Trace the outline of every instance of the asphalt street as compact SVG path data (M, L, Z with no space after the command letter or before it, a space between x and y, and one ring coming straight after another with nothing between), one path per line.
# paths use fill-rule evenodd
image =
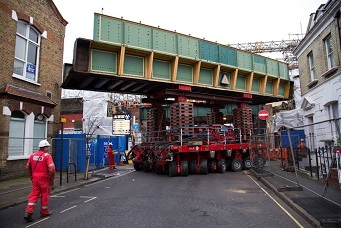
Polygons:
M109 178L53 195L50 201L50 209L54 214L50 217L42 219L38 218L39 210L34 214L34 223L26 223L23 218L23 212L26 205L22 204L0 211L1 227L129 227L242 227L312 227L304 219L283 202L272 192L262 185L254 176L248 175L248 172L228 172L224 174L192 175L185 177L178 177L172 178L166 175L158 175L154 173L136 172L130 172Z

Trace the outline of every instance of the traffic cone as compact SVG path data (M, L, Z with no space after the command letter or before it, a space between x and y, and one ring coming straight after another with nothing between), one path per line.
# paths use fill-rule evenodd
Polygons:
M119 166L124 166L124 163L122 153L120 153L120 159Z

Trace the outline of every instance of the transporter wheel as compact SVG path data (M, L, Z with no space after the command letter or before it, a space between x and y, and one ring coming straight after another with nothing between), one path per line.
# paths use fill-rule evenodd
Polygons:
M213 173L215 171L214 168L216 161L214 160L209 160L208 163L208 171L209 173Z
M206 175L208 172L207 160L202 160L200 163L200 174Z
M173 161L169 163L169 176L173 177L176 176L177 176L177 166L175 161Z
M221 159L217 161L217 172L221 173L225 173L226 171L226 163L225 159Z
M150 172L151 170L149 164L149 162L147 161L143 161L142 164L142 169L146 172Z
M136 171L141 171L142 170L142 166L140 162L133 162L133 166Z
M231 169L235 172L241 171L243 166L242 161L240 159L234 158L231 162Z
M189 172L189 170L188 161L184 160L182 161L181 162L181 168L180 166L181 170L181 176L188 176Z
M244 170L248 170L252 168L252 164L251 159L249 156L243 159L243 168Z
M156 163L155 162L154 170L155 168L155 173L158 174L162 174L163 173L162 166Z
M196 160L193 160L189 162L189 173L192 174L197 174L197 170L196 165L197 164Z

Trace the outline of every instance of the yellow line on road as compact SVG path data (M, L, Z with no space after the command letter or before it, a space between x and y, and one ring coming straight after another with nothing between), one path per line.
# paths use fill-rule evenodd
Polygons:
M255 181L252 177L248 175L253 182L254 180L254 184L255 182L264 193L265 191L265 194L269 196L281 209L294 221L299 227L304 228L304 226L299 223L284 207L273 198L270 194Z

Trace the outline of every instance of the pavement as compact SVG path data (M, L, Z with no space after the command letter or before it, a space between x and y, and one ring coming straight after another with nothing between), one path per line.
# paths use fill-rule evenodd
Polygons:
M311 178L309 174L298 169L297 173L284 171L280 166L280 162L270 162L271 165L262 169L254 169L250 170L250 174L254 175L257 179L270 189L298 213L302 216L314 227L341 227L341 191L340 186L334 185L330 185L326 187L324 182L315 178ZM56 173L56 178L51 195L55 194L85 185L111 177L121 175L128 172L134 171L133 164L126 164L122 166L115 166L118 168L112 171L107 167L95 170L89 172L88 179L84 180L84 173L69 174L68 179L66 173L62 173L62 185L60 185L60 173ZM0 182L0 211L7 208L20 204L27 203L27 199L31 189L31 182L29 178L21 178Z
M128 172L134 171L133 164L126 164L121 166L117 165L115 170L111 170L107 167L89 171L88 177L86 180L84 173L75 173L67 175L66 171L62 173L62 181L60 181L60 173L58 172L56 173L56 177L53 188L51 192L51 195L57 194L61 192L76 188L98 181L102 180L109 177L118 176ZM29 177L21 177L23 178L11 179L13 180L0 181L0 211L7 208L15 206L20 204L27 203L28 197L30 193L31 189L31 181Z
M259 179L262 183L273 191L278 196L304 218L314 227L341 227L341 187L337 183L327 182L331 184L326 185L326 182L310 176L310 173L303 170L295 170L298 172L289 172L282 169L280 165L280 161L271 161L270 166L260 169L252 169L251 173Z

